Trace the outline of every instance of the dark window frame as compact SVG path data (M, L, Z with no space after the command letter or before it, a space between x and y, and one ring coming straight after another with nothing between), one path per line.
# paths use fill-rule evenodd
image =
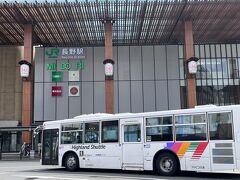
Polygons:
M144 120L145 128L145 142L149 143L150 142L159 142L174 141L174 120L173 115L163 115L161 116L161 115L159 116L145 117L145 122ZM151 136L151 140L146 140L148 139L147 136L147 128L153 128L156 127L172 127L171 139L157 140L152 140L152 138ZM162 123L164 124L152 125L147 125L147 123L148 119L155 118L163 118L165 117L171 117L171 124L166 124ZM163 135L162 133L161 135Z
M119 137L120 128L119 130L120 125L119 124L119 120L103 120L102 122L101 120L101 129L100 127L101 131L100 129L101 138L99 139L101 139L101 143L119 143L119 141L120 137L119 139L120 135ZM104 134L103 127L104 125L102 124L110 122L114 122L115 121L117 122L117 142L116 140L114 141L109 141L111 140L107 141L104 141Z
M84 140L84 122L73 122L71 123L67 123L61 124L61 129L60 140L60 144L83 144ZM62 138L64 133L81 133L82 135L81 142L73 142L73 141L68 143L64 142L63 142ZM79 124L81 128L77 130L75 128L74 130L74 125L77 125L75 124ZM64 130L65 127L63 126L67 126L69 129L71 125L72 127L72 131L71 129L67 130Z
M207 141L209 140L208 127L208 122L206 112L196 112L198 113L190 114L192 113L186 114L175 114L174 117L174 140L178 142L189 141ZM179 140L179 137L177 140L177 127L186 126L184 127L189 126L194 126L194 127L198 125L204 125L205 127L205 139L200 139L201 136L200 135L198 140L197 137L194 137L190 138L186 136L186 139L183 139L185 138ZM192 123L188 123L176 124L176 117L183 116L194 116L196 115L204 115L204 118L205 122L196 123L196 121L194 124L194 120ZM196 135L196 133L194 134Z
M208 126L209 132L209 141L234 141L234 127L233 116L233 112L231 111L224 111L222 112L211 112L207 113L208 122L209 126L208 124L209 128ZM215 138L213 139L211 136L210 132L211 128L210 126L211 126L209 115L216 114L223 114L225 113L230 113L231 129L231 137L230 139L224 138L217 138L219 139ZM227 127L223 127L224 130L225 128L225 131ZM220 131L222 128L219 128ZM217 128L219 127L221 126L217 126ZM218 130L214 131L217 132L217 131ZM226 125L225 123L224 125Z
M100 133L101 128L100 123L101 125L100 121L94 121L90 122L92 121L86 121L88 122L84 122L84 126L83 130L84 128L84 133L83 137L84 141L82 142L85 144L91 144L89 143L95 144L93 143L98 144L102 141L101 140L100 137L101 139L101 131ZM86 142L86 125L89 124L93 124L96 123L98 124L98 129L97 133L98 131L97 138L97 142Z
M142 143L142 132L143 134L142 129L142 123L134 123L132 124L124 124L123 131L123 137L122 141L125 143ZM132 131L134 132L138 132L136 133L137 135L137 140L135 141L129 141L129 137L131 136L128 136L128 141L125 140L125 132L129 132L127 134L129 135L131 131L125 131L125 127L126 127L129 126L137 126L140 128L136 130L138 131ZM133 134L132 132L131 134Z

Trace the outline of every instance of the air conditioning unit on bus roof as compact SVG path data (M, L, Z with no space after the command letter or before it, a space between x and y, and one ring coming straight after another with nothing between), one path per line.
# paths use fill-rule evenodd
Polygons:
M201 105L195 106L195 109L206 108L218 107L217 106L213 104L209 104L207 105Z
M85 118L98 117L106 117L111 116L114 114L102 113L97 113L93 114L85 114L74 117L75 118Z

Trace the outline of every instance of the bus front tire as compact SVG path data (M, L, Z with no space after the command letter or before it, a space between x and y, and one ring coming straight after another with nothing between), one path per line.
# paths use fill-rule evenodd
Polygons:
M75 171L79 168L79 164L78 157L77 158L76 154L72 153L68 153L70 154L66 154L68 155L66 156L64 161L65 167L68 171Z
M165 176L171 176L176 175L179 170L179 164L175 156L170 153L165 153L167 152L163 153L159 155L158 156L156 160L156 170L158 174Z

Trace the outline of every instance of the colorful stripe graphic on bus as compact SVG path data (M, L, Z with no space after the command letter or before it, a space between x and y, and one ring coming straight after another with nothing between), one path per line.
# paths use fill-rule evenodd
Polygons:
M196 160L200 159L202 155L208 144L208 142L186 142L180 143L182 142L179 142L175 143L167 143L167 147L165 147L165 149L169 149L176 153L179 158L183 158L186 152L193 152L193 154L191 158L192 159Z

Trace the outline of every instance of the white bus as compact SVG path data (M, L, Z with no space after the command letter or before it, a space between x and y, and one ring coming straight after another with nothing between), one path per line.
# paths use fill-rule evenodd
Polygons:
M168 176L176 174L179 170L205 172L214 172L228 170L240 170L240 105L226 106L220 106L208 105L191 109L187 109L142 113L102 114L83 115L70 119L46 122L43 124L42 165L57 165L66 167L67 170L73 171L79 168L98 168L111 169L134 170L153 170L162 175Z

